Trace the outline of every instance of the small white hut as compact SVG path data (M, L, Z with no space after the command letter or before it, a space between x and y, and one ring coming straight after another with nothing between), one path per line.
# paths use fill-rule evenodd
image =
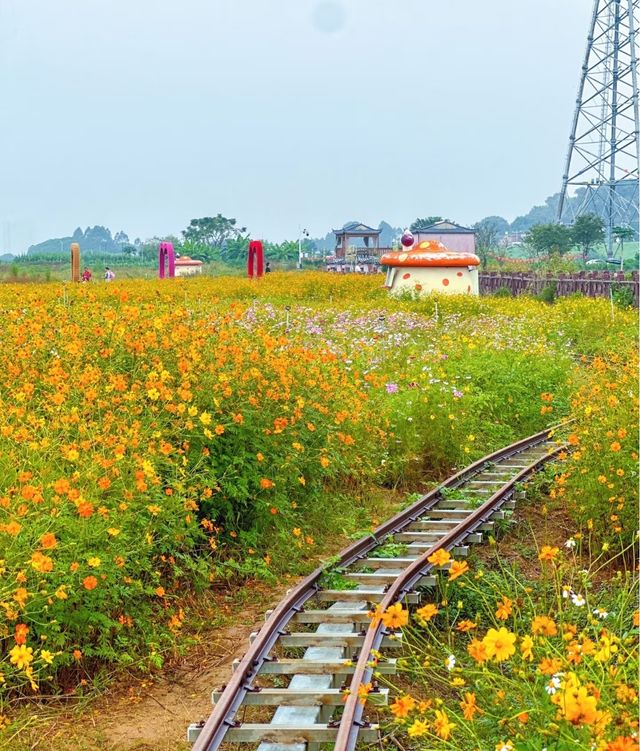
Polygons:
M447 249L442 243L435 241L422 241L410 249L387 253L381 257L380 263L388 269L384 286L393 294L408 292L423 294L434 292L453 294L479 294L478 268L480 261L476 254L465 252L454 252Z

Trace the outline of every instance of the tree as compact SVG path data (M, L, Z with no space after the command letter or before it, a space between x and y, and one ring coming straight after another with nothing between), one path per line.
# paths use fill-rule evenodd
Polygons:
M572 245L572 237L570 228L564 225L554 223L540 224L532 226L525 240L529 248L537 255L549 255L554 254L563 255L568 252Z
M223 248L225 242L237 238L247 231L245 227L236 227L236 218L227 218L218 213L215 217L206 217L199 219L192 219L188 228L182 233L186 241L208 245L210 247Z
M476 246L483 268L486 268L489 256L491 250L496 248L499 238L508 230L509 226L508 222L503 218L499 216L488 216L473 225L473 227L476 232Z
M620 226L615 226L612 231L614 238L620 243L621 258L624 258L624 240L633 240L635 237L635 232L632 227Z
M410 232L416 232L438 222L443 221L442 216L429 216L423 219L417 218L410 226ZM449 220L443 220L448 222Z
M131 244L128 236L123 230L119 230L115 235L113 239L116 244L122 249L124 250L124 246Z
M603 221L599 216L589 213L578 216L570 230L572 240L574 245L578 245L581 250L584 263L588 260L589 253L595 245L604 242L604 232Z

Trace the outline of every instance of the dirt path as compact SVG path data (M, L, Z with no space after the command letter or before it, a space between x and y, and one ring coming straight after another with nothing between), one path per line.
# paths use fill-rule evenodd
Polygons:
M0 750L16 751L182 751L191 748L185 741L188 723L207 718L211 710L210 692L228 681L234 659L246 651L249 635L263 623L265 610L277 602L296 581L291 580L279 587L256 587L252 602L234 615L233 624L201 634L201 643L185 657L154 677L118 681L109 691L81 706L77 705L65 711L58 705L35 704L24 710L24 726L16 737L0 739Z

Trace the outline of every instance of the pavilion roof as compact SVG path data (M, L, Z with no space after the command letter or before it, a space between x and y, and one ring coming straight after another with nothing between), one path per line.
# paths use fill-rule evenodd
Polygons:
M379 229L373 228L359 222L351 222L346 224L340 229L334 229L332 230L337 236L346 234L355 235L361 235L372 236L379 235L382 231Z

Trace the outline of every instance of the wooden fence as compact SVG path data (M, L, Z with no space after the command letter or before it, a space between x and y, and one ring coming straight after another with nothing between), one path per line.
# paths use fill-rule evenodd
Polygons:
M502 288L506 288L515 296L526 294L534 295L539 293L546 287L555 283L557 296L564 296L577 293L591 297L611 297L611 291L629 288L633 296L633 304L638 308L640 299L640 288L639 275L636 270L630 274L623 272L578 272L570 274L556 274L536 275L529 272L515 272L511 273L493 272L484 272L479 275L481 294L491 294Z

